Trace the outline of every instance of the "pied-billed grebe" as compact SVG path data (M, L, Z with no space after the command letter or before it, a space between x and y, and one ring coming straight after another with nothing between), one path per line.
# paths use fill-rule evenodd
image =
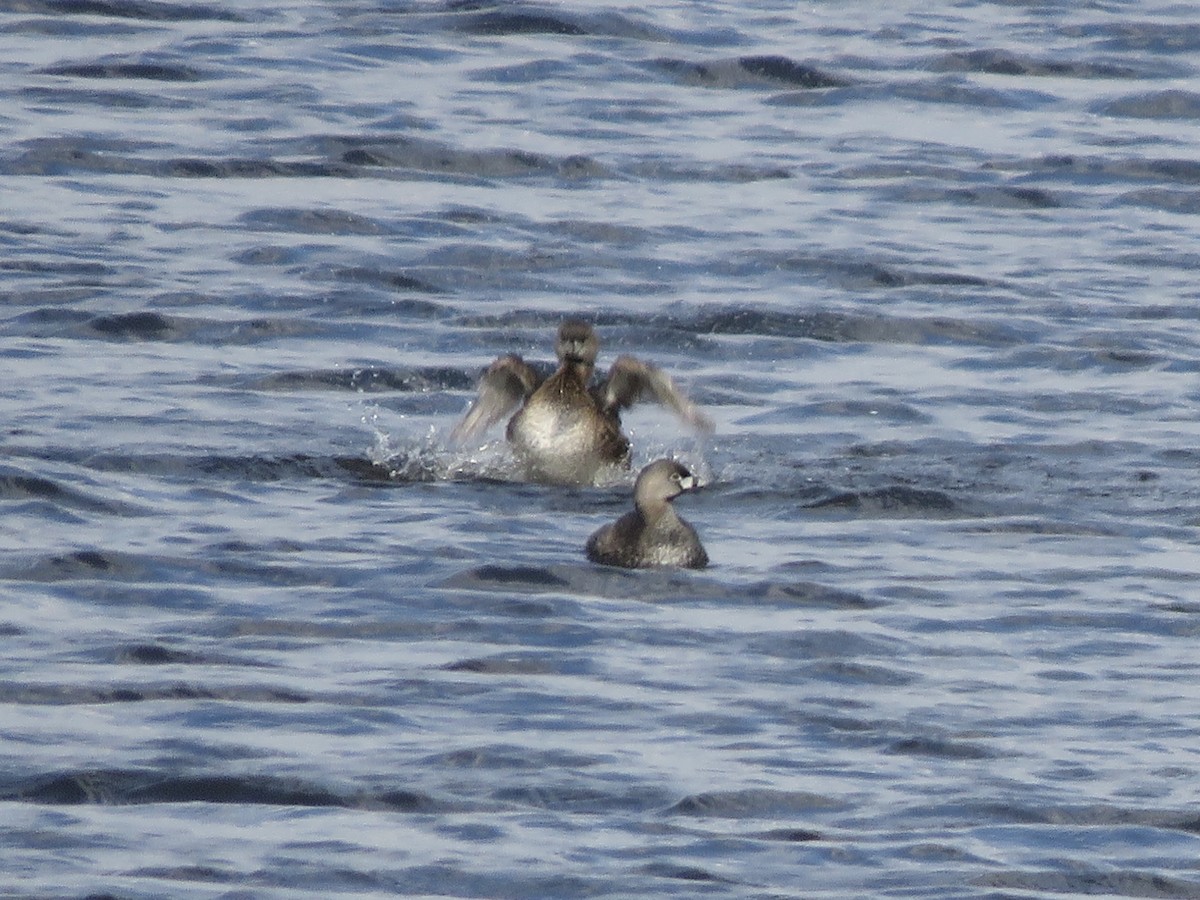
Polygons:
M635 509L592 534L586 545L586 555L592 562L629 568L670 567L704 568L708 563L708 556L692 526L678 516L670 502L681 493L696 486L696 479L689 470L675 460L661 459L648 465L639 473L634 490Z
M560 326L556 347L559 367L545 380L517 354L500 357L483 373L477 398L451 434L452 441L462 445L516 410L507 424L507 437L532 480L569 484L592 484L606 467L629 467L629 442L621 430L619 412L641 399L652 400L670 408L684 421L701 432L712 431L713 422L676 388L669 377L655 366L625 355L615 360L605 380L591 386L599 342L590 324L579 320L568 320Z

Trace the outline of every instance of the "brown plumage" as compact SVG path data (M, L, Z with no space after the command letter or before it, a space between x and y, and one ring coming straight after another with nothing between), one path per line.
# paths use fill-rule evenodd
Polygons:
M675 388L669 377L656 367L627 355L616 359L602 383L591 385L599 343L591 325L579 320L568 320L559 328L556 349L559 367L545 380L518 355L499 357L484 373L476 400L450 435L454 443L465 443L510 414L506 435L530 477L537 481L571 484L593 484L606 467L629 467L630 443L621 430L620 411L641 399L651 399L670 408L683 420L699 431L712 431L712 421Z
M668 567L704 568L708 563L708 556L692 526L677 515L670 502L681 493L695 487L695 478L689 470L674 460L660 459L647 466L639 473L634 489L635 509L592 534L586 545L586 555L592 562L629 568Z

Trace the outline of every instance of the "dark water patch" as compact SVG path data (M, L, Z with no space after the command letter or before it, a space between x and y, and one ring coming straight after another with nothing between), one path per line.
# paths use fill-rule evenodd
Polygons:
M10 577L19 577L24 580L50 583L100 579L137 583L151 578L152 560L120 551L93 549L80 549L73 552L35 557L9 572Z
M272 482L309 479L327 479L346 480L359 478L393 480L393 469L373 462L365 457L298 454L277 456L263 454L242 456L215 454L202 455L93 453L70 449L55 450L48 448L39 454L48 458L75 463L97 471L132 473L149 476L194 479L197 474L228 481Z
M750 836L759 840L774 841L788 843L801 843L825 840L825 836L821 832L804 828L779 828L755 833Z
M745 56L734 59L724 59L705 62L693 62L669 58L658 59L653 62L654 66L686 84L718 88L732 88L753 86L778 88L787 86L814 89L844 87L850 85L850 81L827 73L815 67L795 62L785 56Z
M1028 896L1027 891L1040 895L1157 898L1164 900L1200 900L1200 881L1188 880L1151 872L1101 869L1076 863L1072 867L1076 871L1038 870L992 872L972 877L970 883L978 887L1008 891L1019 891L1021 896Z
M339 469L363 482L392 484L399 483L429 482L440 480L444 477L442 470L434 463L429 462L419 453L390 460L385 464L361 457L336 457L335 462Z
M145 514L145 510L124 502L111 501L91 495L74 487L67 486L53 479L28 474L18 469L0 466L0 503L31 500L45 502L56 508L117 516L133 516Z
M264 245L239 252L231 257L233 261L243 265L264 266L279 266L296 265L306 258L310 251L306 248L275 245Z
M15 332L33 336L44 336L48 334L56 334L65 329L77 329L89 322L95 317L93 313L64 306L41 306L7 320L7 325Z
M91 262L76 262L64 259L46 260L24 259L2 259L0 263L0 272L22 275L51 276L62 276L85 282L99 283L104 278L117 274L117 270L103 263Z
M220 581L228 579L237 584L251 583L276 587L303 588L318 586L333 588L344 586L355 578L350 574L312 564L301 557L296 557L297 563L287 565L260 561L254 557L221 557L203 565L202 572L206 577Z
M517 588L538 591L559 591L570 586L572 582L547 568L532 566L494 565L486 565L449 577L439 587L466 590L494 591L498 588L506 589Z
M36 779L28 779L0 787L0 797L12 801L53 805L185 803L252 804L298 807L340 807L350 805L350 799L323 787L298 780L266 776L213 775L209 776L166 776L151 772L120 770L95 770L63 773Z
M539 566L486 565L452 575L437 586L444 589L504 592L515 590L531 593L567 593L646 602L712 602L761 607L846 609L851 610L875 608L877 603L854 593L811 582L781 581L764 581L741 584L714 580L691 572L669 569L627 570L581 563ZM581 547L569 549L582 557Z
M334 161L284 161L267 158L221 158L179 157L163 158L143 155L146 148L114 141L99 141L93 137L65 136L32 140L22 143L22 152L7 160L0 160L0 171L13 174L51 176L75 173L134 175L161 178L354 178L363 174L361 169Z
M384 466L362 457L330 456L315 456L299 454L292 456L273 457L267 456L234 457L230 456L211 456L192 458L190 465L203 474L225 479L270 482L298 479L325 478L344 479L349 476L370 481L382 480L397 481L397 470L391 466Z
M901 267L891 263L859 258L846 254L835 255L788 252L749 256L735 261L727 261L723 269L735 274L760 273L763 269L802 273L827 279L832 283L849 289L872 288L897 288L929 286L943 287L992 288L999 286L994 281L968 273L933 270L924 270Z
M1018 209L1054 209L1062 207L1064 203L1058 196L1051 192L1040 188L1009 186L989 188L954 189L945 192L945 198L951 202L999 208Z
M595 274L595 256L582 247L569 247L561 244L537 246L510 242L493 242L485 245L475 239L454 244L445 243L425 254L421 265L437 271L439 283L462 293L467 300L494 292L551 291L560 296L568 296L576 292L581 268ZM625 276L615 275L619 281Z
M897 485L890 487L860 491L848 491L808 504L806 508L816 510L843 510L866 516L878 516L883 515L909 517L951 516L963 514L957 503L948 495L940 491Z
M652 25L646 24L622 12L612 10L584 16L561 6L518 3L504 4L486 3L467 0L461 3L452 3L448 6L456 13L445 20L451 28L474 36L493 37L545 36L553 38L611 37L652 41L670 40L671 35Z
M647 864L639 868L639 872L650 876L694 883L737 884L734 880L719 875L707 869L698 866L661 862Z
M828 400L805 404L800 404L788 407L788 412L795 417L792 421L804 421L821 416L833 418L843 422L856 418L868 418L878 421L890 422L898 425L919 424L930 424L935 418L909 404L881 399L875 400L846 400Z
M6 285L0 288L0 303L10 309L48 304L57 304L62 305L87 303L95 298L95 286L91 285L71 286L67 287L57 286L46 287L44 282L40 280L37 286L25 287L13 286L10 280L6 280Z
M43 306L8 320L10 324L18 327L23 334L33 337L60 337L117 342L190 342L223 346L230 344L252 344L279 338L320 333L323 326L293 318L205 319L171 315L155 310L139 310L130 312L97 314L60 306ZM174 302L181 307L189 304L162 297L165 302Z
M127 158L128 153L137 152L137 145L122 141L99 141L78 136L31 139L21 144L21 151L11 158L0 160L0 171L17 175L53 176L75 171L90 171L123 174L133 174L138 170Z
M435 826L435 832L459 840L484 844L490 844L500 840L505 836L505 831L497 826L481 824L451 824Z
M1180 600L1158 605L1155 608L1164 612L1192 616L1200 616L1200 602L1195 602Z
M550 603L529 599L509 599L503 601L496 607L496 613L507 617L527 619L543 619L555 615L559 610Z
M385 369L373 367L286 372L261 377L253 380L249 386L261 391L297 391L330 390L369 393L394 391L401 392L421 392L455 390L471 390L475 385L475 379L460 370L442 367L424 367L412 369Z
M0 219L0 234L24 237L39 235L51 235L59 237L69 236L69 232L49 228L40 223L7 219Z
M945 759L976 760L993 758L995 754L985 748L973 743L923 736L898 740L887 746L887 752L896 755L929 757Z
M284 893L303 893L331 896L350 890L356 892L370 891L391 893L395 888L396 878L374 872L368 873L335 864L326 866L317 861L340 851L345 852L344 845L333 842L324 842L310 851L294 855L291 847L272 855L270 866L249 871L236 865L210 865L191 864L139 866L121 874L125 877L154 884L158 893L143 896L181 896L202 887L211 891L223 885L222 896L242 897ZM135 895L104 895L98 900L129 900ZM89 897L83 900L97 900Z
M824 681L847 685L862 685L884 687L902 687L916 683L919 679L912 674L888 667L845 660L821 660L804 665L803 671L807 679Z
M93 16L161 22L195 22L199 21L244 22L248 20L233 10L220 6L200 4L157 2L153 0L16 0L16 10L6 3L7 10L34 14Z
M797 607L851 609L874 608L874 603L858 595L814 583L768 581L740 584L716 580L701 573L667 568L634 570L595 565L582 561L582 547L569 546L566 552L579 556L581 563L544 566L486 565L452 575L436 586L443 589L482 591L492 593L565 593L647 603L713 603L767 607Z
M176 649L159 644L149 644L144 643L130 645L120 648L116 655L116 661L120 663L142 665L195 664L201 664L208 661L203 657L190 652Z
M257 879L252 879L244 872L236 869L210 865L183 864L171 866L143 866L130 870L127 874L133 877L165 881L169 883L200 884L236 884L243 889L248 887ZM129 900L131 895L103 894L89 894L81 900Z
M352 805L407 813L439 813L449 811L451 807L446 803L424 793L408 789L392 789L379 791L356 799Z
M330 271L330 276L336 280L358 284L366 284L392 291L407 293L440 294L447 293L444 289L428 281L405 272L362 266L356 267L339 267ZM436 315L444 311L442 307L428 302L421 305L411 304L404 309L408 312L419 312L426 316Z
M524 86L561 79L567 80L575 77L577 69L566 61L547 59L540 59L488 67L474 72L474 80L484 80L505 85Z
M846 630L824 630L793 631L755 635L748 643L748 650L773 658L806 661L829 660L857 663L860 658L894 658L898 653L894 641L870 637Z
M528 857L515 861L513 866L478 868L476 854L472 852L462 859L401 868L394 872L380 873L374 864L365 872L329 865L306 854L299 858L276 860L283 863L266 872L256 874L252 882L242 873L230 879L239 888L261 886L296 893L335 897L346 893L391 896L481 898L492 900L529 900L533 898L553 898L557 900L584 900L613 894L614 888L612 875L597 876L570 874L540 874L538 864ZM620 891L621 896L639 896L639 889L634 888ZM244 894L245 890L237 890L234 895Z
M505 329L507 333L497 336L509 342L514 342L518 339L511 331L517 329L540 333L540 338L529 338L521 335L521 343L528 344L529 340L538 340L544 353L550 354L554 331L559 327L563 318L562 313L531 309L520 309L494 313L475 313L458 317L452 321L453 325L469 328L480 328ZM612 317L602 313L601 315L587 317L597 327L610 325L615 322L628 323L632 318L625 316Z
M715 390L713 383L706 383L701 391L695 393L694 398L705 406L734 405L743 404L748 397L759 397L763 387L761 379L755 378L741 390L723 390L719 389L732 385L737 386L740 379L724 376ZM755 428L761 432L777 426L790 431L801 421L806 404L783 404L777 407L739 417L734 424ZM778 496L775 489L760 485L746 484L726 487L736 496L748 499L768 499ZM814 497L820 495L820 487L814 484L806 486ZM737 442L737 438L729 437L724 442L728 444Z
M253 637L281 638L306 644L359 640L393 642L423 638L437 633L435 626L413 620L397 621L382 621L375 619L359 621L318 621L270 618L266 619L243 619L231 624L229 633L234 637ZM238 548L225 545L221 548L229 552L235 552ZM256 548L246 547L247 552Z
M817 731L843 736L849 736L864 741L886 727L885 723L844 715L840 715L817 712L811 712L805 715L805 725ZM838 705L850 710L866 707L866 702L850 702Z
M920 445L902 441L885 439L880 441L855 443L846 448L847 456L864 459L886 459L907 457L917 453L925 454L925 448ZM950 446L938 446L939 451L947 454L961 452L963 448L956 445Z
M359 214L340 210L307 208L272 208L257 210L242 214L237 221L243 226L254 231L281 231L294 234L356 236L375 236L389 233L391 229L376 220Z
M491 797L498 802L540 809L579 813L630 812L643 812L659 808L667 801L667 795L659 790L644 785L624 791L610 791L567 783L563 784L518 786L498 789Z
M922 103L963 106L975 109L1033 111L1045 109L1061 102L1057 97L1046 92L1027 89L1005 89L984 87L959 75L950 74L929 80L910 82L890 82L884 85L851 84L837 91L788 91L777 94L764 101L767 105L783 107L804 107L876 102L883 102L893 107L900 100Z
M1157 368L1168 360L1157 352L1144 351L1131 347L1081 347L1044 345L1026 347L1006 353L1002 358L991 360L989 367L999 364L1013 370L1025 368L1066 372L1078 372L1092 370L1116 373Z
M1053 106L1061 102L1054 94L1026 89L1009 89L985 88L971 82L949 76L937 80L890 85L893 97L924 103L966 106L978 109L1031 111Z
M555 234L572 240L581 241L594 245L638 248L653 238L650 230L627 223L607 221L592 221L576 219L547 222L545 227Z
M1046 76L1091 79L1099 78L1126 79L1140 77L1140 72L1128 66L1070 60L1057 60L1037 59L1026 55L999 49L978 49L980 50L951 52L933 60L929 67L934 71L953 72L974 72L1018 76Z
M501 225L510 220L508 216L502 216L491 209L460 205L451 205L440 211L437 215L440 220L458 225L471 227L489 225Z
M314 698L290 689L258 684L210 686L186 682L175 681L170 683L78 684L0 683L0 702L33 706L93 706L99 704L153 703L164 701L208 700L226 703L265 704L305 704L312 702Z
M630 176L652 181L675 181L705 183L728 183L739 184L790 179L794 175L788 168L776 165L757 165L746 163L721 164L705 166L681 164L673 160L655 160L634 162L624 172Z
M971 321L947 317L927 318L907 318L877 314L848 313L817 309L804 312L750 309L741 306L726 308L704 308L690 324L698 333L720 335L752 335L799 338L832 343L934 344L941 343L957 344L962 343L998 347L1024 343L1017 326L993 322Z
M712 818L773 818L801 815L844 808L845 804L830 797L812 793L763 790L718 791L689 795L665 810L667 815Z
M473 35L484 36L541 35L581 36L589 34L589 30L579 21L561 12L545 10L523 9L516 6L509 9L495 9L470 13L461 17L456 24L459 30Z
M449 751L428 756L422 761L436 766L457 769L503 770L523 770L544 771L552 769L583 769L611 761L605 757L577 754L559 750L538 750L517 745L491 744L478 747Z
M762 98L760 102L767 107L796 108L834 108L864 103L877 102L888 97L889 93L877 88L856 83L852 85L836 89L799 89L778 91Z
M9 17L2 30L4 34L37 37L47 36L58 39L89 38L94 41L103 36L115 42L133 35L144 34L144 28L130 21L97 21L83 17L76 18L60 15L31 15L21 18ZM23 11L14 7L19 5L18 0L8 0L0 3L0 11L16 13Z
M1037 658L1053 662L1071 661L1085 656L1090 659L1121 658L1134 659L1145 652L1148 645L1162 638L1183 636L1193 638L1200 629L1200 624L1173 616L1159 617L1141 613L1120 613L1056 611L1052 609L1036 613L1017 613L994 616L986 620L986 627L1000 635L1027 632L1059 632L1069 636L1058 650L1036 653ZM1044 592L1047 600L1051 602L1077 598L1077 592L1051 587ZM1071 643L1071 633L1088 636L1076 645ZM1053 586L1059 573L1050 572L1047 579ZM1097 574L1089 568L1084 574L1091 576ZM1102 719L1096 718L1097 725L1105 724ZM1031 592L1023 591L1020 596L1027 596ZM1123 723L1106 723L1117 726Z
M1022 534L1038 536L1073 536L1096 537L1114 537L1122 532L1111 527L1073 520L1037 519L1019 517L1015 518L993 518L963 526L968 533L999 534Z
M518 654L509 653L483 657L478 657L459 660L442 665L441 670L452 672L491 675L545 675L578 674L578 666L565 665L564 661L535 654Z
M795 582L781 583L770 581L764 581L742 586L729 585L730 592L736 596L738 604L765 607L784 607L855 610L876 609L880 604L855 593L810 582Z
M1200 466L1200 448L1187 446L1167 446L1157 450L1154 456L1165 464L1183 467L1193 467Z
M946 186L940 182L927 182L908 180L892 182L879 194L889 202L899 202L923 205L945 203L966 206L975 206L1017 210L1024 209L1038 210L1055 209L1077 203L1076 199L1068 197L1062 193L1039 188L1003 185L964 188Z
M334 162L320 161L284 161L267 158L230 158L218 159L183 157L145 164L147 173L167 177L202 178L332 178L353 178L360 174L355 168Z
M1165 408L1160 398L1136 396L1117 396L1102 390L1088 391L1026 392L1024 401L1031 411L1063 415L1091 412L1114 414L1133 417L1141 415L1162 415ZM1078 453L1086 457L1096 457L1111 453L1134 455L1140 452L1144 446L1135 441L1113 436L1052 448L1056 455ZM1002 392L997 391L995 395L1001 403L1009 402ZM1015 405L1018 401L1014 399L1010 401Z
M1112 184L1126 191L1130 189L1129 182L1152 181L1191 185L1200 184L1200 160L1181 158L1155 158L1137 157L1115 158L1065 154L1045 156L1033 159L1016 159L1001 161L990 161L983 164L983 169L1010 170L1069 178L1079 181L1092 189L1098 184Z
M120 340L166 340L176 335L177 330L171 319L159 313L151 311L140 311L129 313L96 316L89 323L89 327L95 332L108 338Z
M1122 193L1116 201L1122 204L1160 210L1183 215L1193 215L1200 214L1200 191L1149 188ZM1179 260L1159 254L1144 254L1132 257L1122 257L1121 261L1142 267L1178 267ZM1188 267L1195 268L1194 262Z
M1200 161L1193 159L1132 157L1108 161L1097 160L1082 163L1084 171L1089 174L1098 172L1109 174L1116 180L1161 180L1189 184L1200 184Z
M1200 820L1190 811L1182 812L1170 809L1112 805L1107 803L1072 805L1050 805L1041 808L1017 807L1001 807L996 818L1059 826L1103 827L1121 826L1161 828L1193 834L1200 834Z
M842 87L851 84L848 80L828 74L811 66L798 63L784 56L768 55L764 56L743 56L738 58L737 62L742 69L751 74L771 81L808 88L819 88Z
M1093 110L1105 115L1132 118L1178 120L1193 120L1200 119L1200 93L1181 90L1166 90L1125 97L1099 104Z
M634 314L600 310L586 316L600 331L602 363L604 354L633 351L639 347L660 352L664 349L685 354L708 355L714 353L718 345L697 332L696 326L686 317L656 314ZM449 322L460 329L489 329L490 333L466 336L488 353L504 350L550 356L552 337L563 319L562 313L524 309L500 313L480 313L457 316ZM556 364L544 359L526 358L527 362L545 378L552 372Z
M246 457L220 456L186 457L186 465L200 472L224 479L255 481L283 481L295 479L327 479L359 481L363 484L399 486L437 481L453 481L465 475L436 448L427 446L423 449L400 452L380 461L363 456L314 456L303 454L292 456L254 456ZM178 471L173 460L161 461L164 467Z
M1174 54L1200 51L1200 22L1181 20L1168 22L1162 21L1133 20L1123 17L1113 21L1097 21L1079 25L1064 24L1057 29L1066 36L1087 39L1099 47L1135 56L1143 54Z
M92 63L60 64L42 69L43 74L94 79L120 79L143 80L161 82L199 82L210 77L199 70L186 65L146 62L98 62Z
M66 326L53 333L43 329L31 329L34 334L54 333L119 342L153 341L172 342L188 342L221 346L232 344L254 344L279 338L317 333L320 329L315 324L282 318L269 319L259 318L240 320L210 320L166 314L153 310L93 316L79 326L68 316L62 317Z
M543 175L572 179L610 177L611 173L602 165L586 156L558 156L516 149L469 150L427 138L402 135L330 138L325 140L326 152L348 165L364 167L385 167L482 178L505 178Z
M275 456L265 454L242 456L214 454L204 455L97 453L75 449L41 448L34 456L76 464L92 470L194 480L198 474L229 482L271 482L311 479L327 479L396 484L450 480L455 473L434 448L399 454L383 462L357 456L300 454ZM132 515L142 511L102 501L95 509L105 512L115 511ZM90 508L84 500L83 508Z
M837 168L834 172L837 177L852 180L904 182L923 181L938 183L949 183L975 180L975 175L958 167L937 164L921 158L907 158L902 161L879 161L855 162Z

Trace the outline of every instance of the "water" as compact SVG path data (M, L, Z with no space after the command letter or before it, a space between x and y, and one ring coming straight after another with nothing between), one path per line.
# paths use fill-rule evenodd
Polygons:
M738 4L548 5L19 1L0 12L0 354L4 358L0 450L0 893L15 897L629 897L1200 897L1197 479L1200 22L1186 4ZM629 483L567 490L520 483L500 438L456 452L445 443L483 365L505 351L545 361L563 315L590 317L603 338L601 365L626 352L660 363L718 422L702 442L651 408L628 417L637 464L675 453L709 482L678 502L715 561L705 572L618 572L586 563L585 537L627 507Z

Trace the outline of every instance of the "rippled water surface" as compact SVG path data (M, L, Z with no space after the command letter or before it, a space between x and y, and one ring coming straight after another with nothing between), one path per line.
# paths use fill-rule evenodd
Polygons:
M1185 3L802 4L170 3L149 0L0 1L0 632L0 893L13 897L1062 897L1200 898L1199 429L1200 12ZM507 351L547 362L558 322L569 314L597 324L604 366L623 353L658 362L718 423L702 440L652 406L627 416L636 465L675 454L703 475L705 488L678 501L714 562L701 572L608 570L583 559L586 536L627 509L632 475L594 488L523 484L497 427L484 443L453 450L446 439L488 361Z

